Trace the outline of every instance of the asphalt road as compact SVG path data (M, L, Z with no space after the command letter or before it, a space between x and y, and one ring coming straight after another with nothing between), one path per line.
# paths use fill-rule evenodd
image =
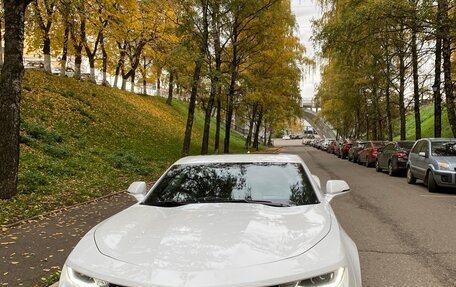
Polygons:
M350 194L333 200L332 205L340 223L357 245L360 255L363 280L363 286L421 286L425 287L444 286L456 286L456 191L448 191L431 195L419 181L416 185L409 185L404 177L391 177L384 173L377 173L374 168L367 168L310 147L301 146L300 141L286 141L276 140L275 146L283 146L280 152L297 154L302 157L314 174L320 177L323 187L328 179L343 179L351 186Z

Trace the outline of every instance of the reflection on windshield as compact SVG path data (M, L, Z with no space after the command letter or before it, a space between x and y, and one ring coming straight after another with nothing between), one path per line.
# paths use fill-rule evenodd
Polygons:
M432 143L432 155L435 156L456 156L456 142L436 142Z
M302 166L296 163L210 163L212 164L189 165L174 165L154 189L151 195L146 199L145 204L150 205L163 205L164 202L193 203L224 202L231 201L243 202L256 201L264 201L255 203L281 203L287 205L302 205L319 203L318 199Z

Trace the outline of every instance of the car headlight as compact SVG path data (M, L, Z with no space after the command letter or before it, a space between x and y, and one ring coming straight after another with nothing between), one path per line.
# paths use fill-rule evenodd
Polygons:
M348 287L348 276L345 271L345 268L339 268L338 270L317 276L310 278L298 281L288 283L284 284L278 285L278 287L306 287L310 286L331 287Z
M445 162L440 162L438 163L439 169L445 170L449 170L449 163Z
M62 271L60 279L60 286L77 287L108 287L110 286L109 282L88 276L78 272L69 267L64 264Z

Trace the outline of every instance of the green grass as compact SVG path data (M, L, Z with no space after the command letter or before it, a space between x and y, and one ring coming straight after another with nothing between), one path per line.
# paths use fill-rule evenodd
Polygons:
M434 137L434 109L433 105L422 106L420 110L422 136L423 138L430 137L430 138ZM413 112L408 112L406 116L406 136L407 140L415 140L415 120ZM442 112L442 137L452 138L453 136L449 125L447 113L445 109ZM400 140L400 121L396 120L393 124L394 124L394 140Z
M62 207L82 202L126 189L131 181L142 180L152 183L173 162L180 157L182 151L183 135L185 130L187 103L175 100L170 107L162 98L138 95L89 83L83 83L70 78L62 78L35 71L28 71L25 76L21 101L21 147L18 195L11 200L1 200L0 224L6 224L37 215ZM199 154L204 120L203 112L197 111L192 136L191 154ZM234 153L243 153L244 138L233 131L230 150ZM213 151L215 128L212 124L210 150Z

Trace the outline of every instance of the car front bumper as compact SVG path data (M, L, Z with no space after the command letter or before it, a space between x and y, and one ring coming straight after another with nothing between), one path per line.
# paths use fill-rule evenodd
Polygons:
M436 170L434 170L433 173L434 179L437 185L439 186L456 188L456 171Z

